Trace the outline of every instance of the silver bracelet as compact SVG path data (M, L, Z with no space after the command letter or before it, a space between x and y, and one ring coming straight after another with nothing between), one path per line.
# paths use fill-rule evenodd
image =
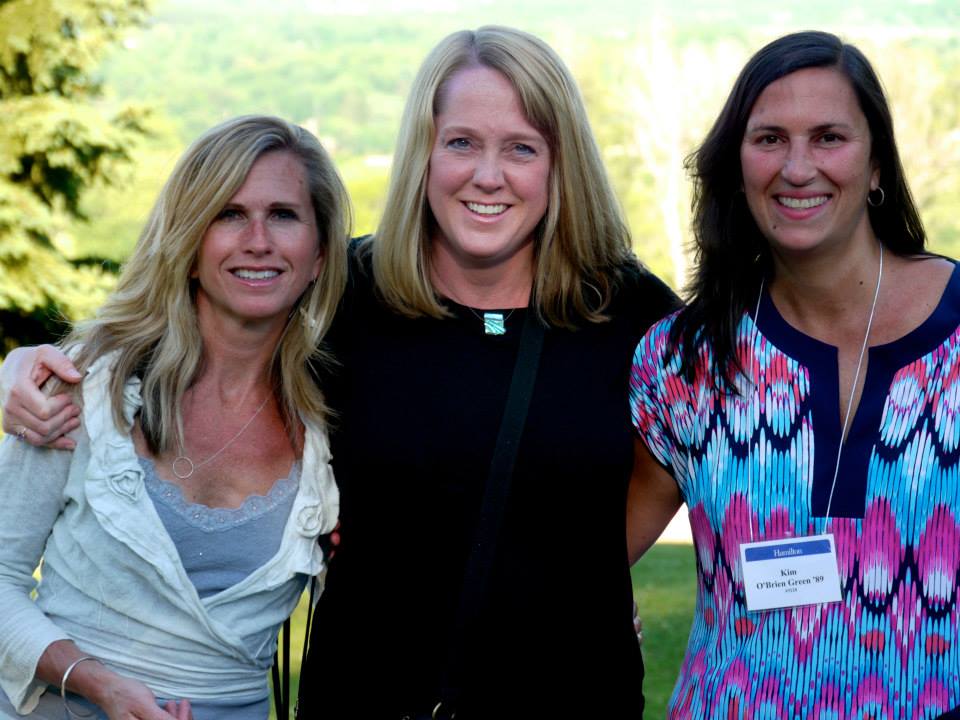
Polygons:
M95 660L99 662L98 658L88 655L82 656L71 663L66 669L63 674L60 685L60 692L65 712L66 719L70 720L75 717L86 718L91 718L96 716L95 712L88 713L81 715L77 715L70 709L66 695L66 686L70 675L75 668L81 663L88 660Z

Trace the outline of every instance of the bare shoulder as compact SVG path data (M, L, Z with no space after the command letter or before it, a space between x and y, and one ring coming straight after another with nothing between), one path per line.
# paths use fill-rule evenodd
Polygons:
M889 341L899 338L922 324L936 309L946 289L956 264L945 258L937 256L895 256L891 258L889 271L884 271L884 282L888 290L882 294L886 318L884 340Z
M921 255L917 256L909 256L902 258L907 272L913 273L916 278L931 282L935 280L942 284L941 291L945 286L956 265L955 261L939 255Z
M912 297L914 302L920 301L931 313L941 299L956 265L952 261L940 256L915 256L902 258L902 267L896 286L903 291L902 299L909 303Z

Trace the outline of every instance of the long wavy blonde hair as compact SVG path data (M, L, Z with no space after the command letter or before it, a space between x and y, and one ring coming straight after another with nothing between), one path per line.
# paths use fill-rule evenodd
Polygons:
M273 354L271 371L284 417L292 434L297 415L321 422L327 413L324 399L311 373L311 363L325 360L320 345L346 284L346 246L352 224L347 192L331 160L313 134L282 119L268 116L243 116L227 121L207 131L187 149L163 187L116 288L94 319L78 325L64 343L76 350L76 363L81 372L103 355L117 351L110 388L113 417L118 427L126 425L122 415L124 385L133 374L141 377L143 404L139 423L153 453L171 448L182 438L181 399L199 373L203 358L203 342L199 331L191 273L206 229L244 182L253 163L267 152L292 152L303 164L324 256L321 273L302 295Z
M547 139L552 157L547 212L537 228L535 242L536 262L533 303L542 318L552 325L574 327L578 320L601 321L625 262L634 262L629 232L606 173L576 83L556 53L540 39L513 28L487 26L474 31L459 31L445 38L429 54L417 73L403 114L384 213L376 236L369 240L364 250L372 253L374 275L379 292L390 306L409 317L447 315L430 280L429 240L435 227L426 192L430 156L436 136L435 118L444 84L459 70L482 65L502 73L516 89L525 117Z

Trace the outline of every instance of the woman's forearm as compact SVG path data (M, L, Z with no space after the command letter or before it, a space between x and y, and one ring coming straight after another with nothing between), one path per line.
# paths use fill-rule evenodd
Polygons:
M166 710L159 707L151 690L141 682L123 676L111 670L94 657L85 653L71 640L53 642L44 652L37 666L36 678L53 686L62 687L71 692L82 696L103 710L111 720L134 718L141 720L166 720L191 718L189 702L169 702Z

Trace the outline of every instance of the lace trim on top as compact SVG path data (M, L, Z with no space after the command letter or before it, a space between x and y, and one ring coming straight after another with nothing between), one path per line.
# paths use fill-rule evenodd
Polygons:
M267 514L298 490L300 476L300 460L294 461L289 476L277 480L266 495L250 494L238 508L218 508L187 501L180 486L157 475L154 463L151 459L137 456L145 474L144 483L152 499L163 504L182 518L191 526L206 531L217 531L233 528Z

